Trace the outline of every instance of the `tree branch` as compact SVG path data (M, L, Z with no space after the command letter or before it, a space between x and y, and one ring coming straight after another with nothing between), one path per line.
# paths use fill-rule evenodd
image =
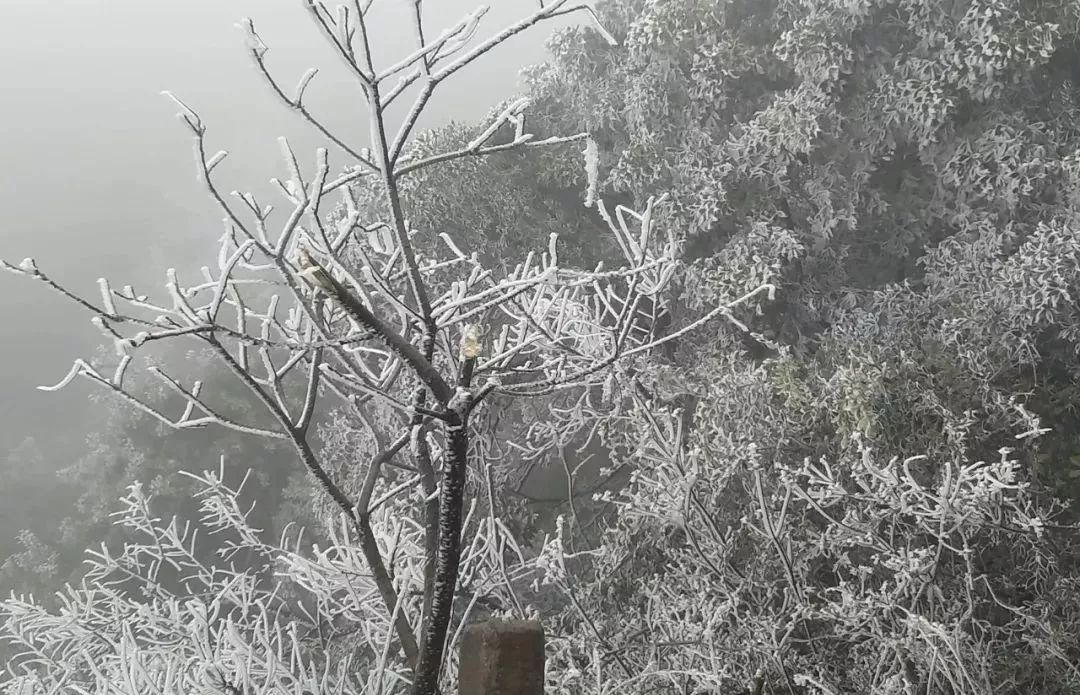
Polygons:
M389 615L395 615L398 598L384 563L367 516L359 510L323 469L303 434L291 423L288 417L252 378L250 374L240 368L229 352L215 340L209 339L210 344L229 368L259 399L272 414L286 433L305 467L316 479L321 487L353 523L359 535L361 549ZM415 638L405 616L397 611L398 618L395 627L405 655L412 664L417 663L418 651Z
M324 269L308 256L305 272L310 272L310 277L317 279L311 281L316 288L333 296L353 318L376 334L387 346L394 353L408 364L441 404L447 404L452 394L449 387L431 363L409 342L375 315ZM426 312L430 317L431 310L428 304Z

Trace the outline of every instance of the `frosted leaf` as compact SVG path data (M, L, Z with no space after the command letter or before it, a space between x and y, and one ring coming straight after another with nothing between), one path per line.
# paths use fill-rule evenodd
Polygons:
M587 137L585 149L583 151L585 162L585 168L587 179L587 187L585 205L587 207L594 207L596 200L599 176L599 154L598 147L595 141L592 137Z
M230 618L226 623L225 628L226 638L231 645L242 652L247 650L248 645L246 641L245 641L235 623Z
M19 268L25 272L32 273L38 272L34 259L30 257L28 257L20 261Z
M367 239L368 243L375 252L384 255L389 255L395 250L395 240L391 229L385 225L373 231L367 233Z
M602 394L603 403L610 402L614 393L616 383L614 370L608 374L603 383Z
M203 675L203 681L205 685L220 692L225 692L227 684L225 679L219 668L209 665L204 668Z

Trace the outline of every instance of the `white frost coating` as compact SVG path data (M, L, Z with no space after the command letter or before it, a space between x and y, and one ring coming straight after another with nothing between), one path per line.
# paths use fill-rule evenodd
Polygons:
M281 153L292 177L292 180L286 182L286 188L292 195L297 196L303 192L301 186L302 178L296 157L287 138L283 136L278 138L278 142L281 149Z
M101 293L102 299L106 313L111 316L116 316L117 312L112 299L112 293L106 278L102 277L97 280Z
M228 154L227 150L220 150L215 155L205 162L206 172L210 173L221 161L225 159Z
M290 308L288 311L288 315L284 324L287 329L292 330L297 330L300 322L300 312L295 308Z
M60 390L69 384L78 376L86 371L94 373L87 363L80 359L77 359L65 377L58 383L52 386L37 386L38 390L51 392Z
M194 110L168 90L165 90L160 93L171 100L184 111L186 115L192 119L197 124L201 123L201 120Z
M396 250L395 244L396 240L391 229L386 226L382 226L377 229L368 232L366 236L368 243L375 252L382 255L389 255Z
M454 254L460 259L465 259L466 256L453 241L447 233L442 232L438 235Z
M510 104L503 112L498 115L489 127L467 145L466 149L473 151L478 149L497 132L500 127L512 117L520 114L524 108L528 106L530 102L529 98L523 97Z
M228 247L232 239L231 235L226 231L219 240L217 263L219 270L224 269L226 263L228 258Z
M296 88L296 92L295 101L299 103L302 99L305 91L311 81L319 71L315 68L309 68L301 77Z
M558 267L557 245L558 233L552 232L549 237L549 259L551 267Z
M34 258L28 257L21 261L18 267L25 272L34 273L38 270L35 263Z
M166 287L173 299L174 307L172 307L190 321L195 322L199 321L192 308L184 298L180 291L175 268L168 268L166 272L167 276L167 280Z
M640 257L639 262L644 262L647 256L649 240L650 241L652 226L651 222L654 200L650 197L647 203L646 208L640 219L641 232L638 242L638 246Z
M125 354L121 358L115 371L112 380L113 386L121 386L124 373L127 367L130 363L132 359L130 355Z
M595 29L608 44L609 46L618 47L619 43L611 33L604 27L596 13L592 8L587 5L583 5L584 8L592 18Z
M587 185L585 206L591 208L596 204L599 175L599 153L597 145L595 141L592 137L587 137L585 149L582 152L585 159L585 168L587 179Z

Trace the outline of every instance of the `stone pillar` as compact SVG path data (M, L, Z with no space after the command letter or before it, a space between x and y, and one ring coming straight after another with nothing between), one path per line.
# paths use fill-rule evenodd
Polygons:
M458 695L543 695L545 659L542 625L534 621L500 621L479 622L466 628L463 635L460 654L459 683Z

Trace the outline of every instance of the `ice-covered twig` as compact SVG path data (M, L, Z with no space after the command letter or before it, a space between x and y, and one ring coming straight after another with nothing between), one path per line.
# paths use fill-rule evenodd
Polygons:
M31 258L26 258L18 266L12 265L0 259L0 266L12 272L39 280L54 290L97 315L108 316L113 320L148 326L154 326L153 322L134 317L117 315L106 308L100 308L72 292L53 280L40 270Z
M776 289L772 285L764 284L736 299L714 309L678 330L623 352L613 352L606 357L591 364L570 372L561 373L549 378L532 382L498 387L497 391L510 395L521 396L533 396L572 386L582 379L609 367L616 362L653 349L695 330L720 315L734 320L730 310L763 292L771 293Z
M225 297L227 287L230 283L233 270L236 264L242 257L247 250L254 247L255 242L249 239L241 244L225 262L220 269L221 274L216 284L212 298L206 312L211 323L215 321L221 305Z
M379 72L375 78L375 82L381 82L413 66L420 61L425 61L427 66L432 66L439 60L457 50L468 42L476 32L480 21L490 8L482 6L462 19L455 25L446 29L437 37L401 60ZM437 55L447 45L458 47L449 49L447 54Z
M248 48L258 70L273 91L284 104L298 113L321 134L362 165L364 170L356 172L356 177L378 170L377 165L338 137L310 112L303 103L303 95L317 71L313 69L306 72L297 87L295 99L289 97L270 73L265 62L265 54L268 50L259 37L261 48ZM243 25L249 36L258 37L251 19L245 19Z
M521 147L528 148L547 147L580 141L588 138L587 134L581 133L576 135L566 136L554 136L539 140L533 140L532 134L526 134L516 138L511 142L472 149L468 146L451 151L435 155L411 162L395 168L395 173L399 178L421 169L437 164L466 157L484 156L515 149Z

